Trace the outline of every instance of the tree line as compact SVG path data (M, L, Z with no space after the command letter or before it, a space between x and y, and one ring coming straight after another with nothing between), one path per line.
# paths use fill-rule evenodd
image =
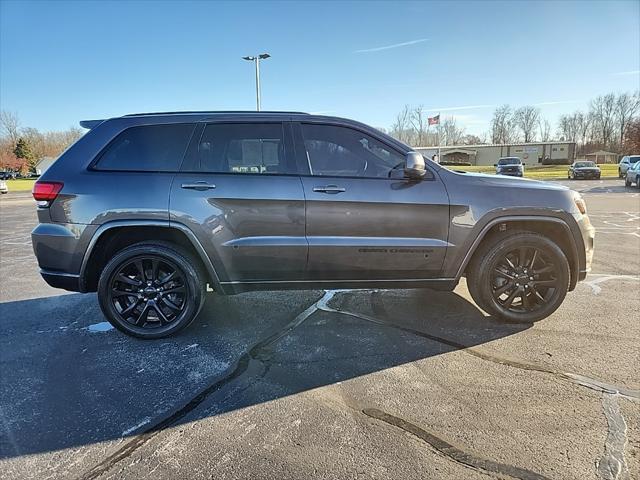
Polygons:
M42 132L35 128L22 126L18 115L12 112L0 111L0 170L24 173L30 172L34 174L38 160L47 157L57 158L62 152L83 135L81 128L73 127L63 131L54 131Z
M497 107L494 111L487 131L479 136L467 134L464 127L459 125L454 116L441 117L439 125L429 127L425 107L405 105L396 117L389 131L392 136L413 146L460 145L544 142L553 141L571 141L577 144L577 154L583 154L602 149L624 154L640 152L640 119L638 115L640 108L640 92L613 94L599 96L591 100L586 111L579 110L560 116L554 131L550 122L542 116L540 108L530 105L515 108L507 104Z

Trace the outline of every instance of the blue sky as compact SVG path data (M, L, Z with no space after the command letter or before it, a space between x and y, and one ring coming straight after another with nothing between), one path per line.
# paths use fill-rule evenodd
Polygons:
M379 127L389 127L404 104L421 105L443 115L453 115L472 133L484 132L495 104L536 104L554 124L559 114L586 107L587 100L599 94L636 90L640 83L640 1L577 2L527 1L499 2L295 2L267 3L235 2L37 2L0 0L0 104L2 109L18 112L23 125L47 130L67 128L82 119L106 117L145 111L255 108L253 66L239 57L266 51L273 56L262 64L262 107L266 110L301 110L354 118Z

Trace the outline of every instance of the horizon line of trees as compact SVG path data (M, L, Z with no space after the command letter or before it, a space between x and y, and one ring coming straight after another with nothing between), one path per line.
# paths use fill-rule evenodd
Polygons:
M25 173L30 172L35 173L37 162L45 157L57 157L67 148L85 133L79 128L73 127L63 131L52 131L42 132L35 128L29 127L22 127L18 115L12 112L0 111L0 170Z
M576 155L588 153L598 150L609 150L619 154L640 152L640 91L616 94L612 93L598 96L591 100L586 111L579 110L560 116L554 133L551 123L542 116L540 108L530 105L515 108L508 104L501 105L494 110L488 130L480 135L467 134L464 127L458 123L454 116L441 116L439 125L429 128L426 111L422 105L416 106L405 105L397 115L388 133L400 140L413 146L436 146L469 145L543 142L554 141L570 141L576 143Z

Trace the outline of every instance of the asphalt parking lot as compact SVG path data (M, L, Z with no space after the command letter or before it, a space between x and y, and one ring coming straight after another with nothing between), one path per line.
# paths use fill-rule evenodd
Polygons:
M583 193L597 233L593 271L552 316L532 326L504 325L493 320L474 305L463 281L452 293L416 290L264 292L225 297L211 295L201 315L184 334L160 341L140 341L121 334L105 323L94 294L73 294L49 288L39 276L28 236L36 221L34 202L27 196L10 194L0 199L0 478L215 478L421 478L618 479L640 478L640 192L618 180L561 182Z

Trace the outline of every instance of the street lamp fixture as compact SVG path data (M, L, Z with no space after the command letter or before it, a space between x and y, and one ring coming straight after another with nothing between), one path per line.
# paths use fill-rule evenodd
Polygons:
M255 66L256 90L256 107L257 111L261 111L261 103L260 80L260 69L259 65L261 60L264 60L271 57L269 53L263 53L255 56L243 56L242 58L245 60L254 62Z

